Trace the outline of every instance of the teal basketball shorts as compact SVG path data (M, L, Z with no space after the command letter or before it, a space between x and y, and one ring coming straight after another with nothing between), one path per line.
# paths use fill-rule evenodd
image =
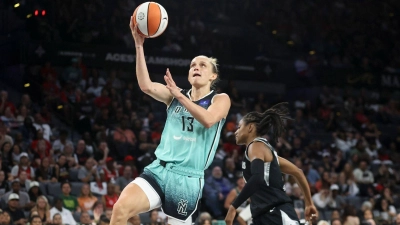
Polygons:
M154 191L158 194L159 199L161 200L161 207L163 211L168 217L168 223L171 224L170 220L176 220L185 224L190 224L196 220L198 207L202 194L204 183L204 171L195 170L188 168L175 166L174 164L165 162L158 159L145 168L139 179L143 179L147 186L150 185L154 192L144 192L147 193L154 193L150 195L155 195ZM148 196L150 203L150 210L159 207L160 205L156 203L157 199L157 196ZM143 189L143 185L139 185Z

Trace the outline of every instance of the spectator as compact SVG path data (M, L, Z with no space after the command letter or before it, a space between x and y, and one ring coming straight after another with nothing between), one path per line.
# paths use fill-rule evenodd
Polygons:
M244 178L242 177L241 177L237 179L236 184L237 184L229 193L226 198L224 203L224 207L225 209L229 209L229 207L239 194L242 190L245 184ZM238 214L245 209L245 208L248 203L249 202L244 202L242 205L237 208L237 210L236 210Z
M114 159L111 157L107 157L106 161L106 165L102 169L100 172L100 177L102 182L106 182L106 183L110 182L114 183L118 176L119 178L119 173L114 164Z
M355 225L360 224L360 221L356 214L356 210L355 210L354 206L348 205L344 207L342 215L342 220L344 225Z
M42 159L42 160L39 168L37 168L35 178L40 182L46 183L49 182L58 182L57 171L56 167L50 166L50 159L47 157L46 157Z
M15 115L16 109L15 105L12 102L8 101L8 92L3 90L3 91L0 92L0 114L3 114L6 108L8 107L13 115ZM0 146L2 144L1 142Z
M100 201L96 201L94 205L93 206L91 211L89 211L89 215L90 213L94 218L94 222L99 222L102 215L104 215L104 206L102 202Z
M125 166L123 172L122 176L119 176L116 180L116 193L119 194L120 194L125 187L131 182L133 181L132 174L132 167L130 166Z
M79 171L78 172L78 178L81 182L88 183L94 181L100 181L100 178L98 173L98 169L100 170L101 168L96 166L93 158L88 158L84 166L80 167Z
M157 209L154 209L149 212L150 222L149 224L152 225L159 225L164 224L160 221L162 221L160 217L159 218L159 213Z
M41 161L42 161L46 158L48 159L53 155L53 151L50 149L48 152L46 148L46 144L45 140L40 140L38 143L37 147L38 148L34 149L33 154L34 155L33 157L35 161L36 165L37 166L41 165Z
M37 200L38 197L43 195L42 191L41 191L39 183L36 181L32 181L30 184L30 189L29 187L28 193L31 204L36 204Z
M27 145L31 143L31 141L37 139L37 131L33 124L33 120L29 117L26 117L24 121L23 126L20 127L20 132L21 132L25 143L27 143ZM0 127L0 143L0 144L4 142L1 141L2 139L2 132ZM10 138L8 139L7 139L11 144L12 142L12 139L8 135L4 136ZM11 142L9 141L10 140L11 140Z
M70 166L68 164L66 156L63 154L61 154L58 158L56 170L56 174L58 178L58 181L62 183L63 182L68 181L69 177L69 170Z
M65 145L69 144L73 144L70 140L66 139L68 138L68 132L65 130L61 130L59 134L59 139L58 139L54 141L52 149L54 150L54 154L62 153L64 149Z
M83 184L82 188L81 189L81 193L77 200L82 211L83 212L87 212L91 211L94 205L97 201L97 199L92 193L88 184Z
M82 212L80 216L80 223L82 224L86 224L84 225L88 224L92 224L92 221L89 214L86 212Z
M105 165L106 161L107 157L108 159L109 149L106 141L100 141L100 143L98 149L94 154L94 158L99 164L100 165Z
M43 133L43 139L50 141L52 136L52 132L50 126L46 122L40 113L36 113L35 116L35 123L33 123L33 125L36 129L37 131L41 130Z
M393 205L389 205L388 201L385 199L381 199L381 200L377 202L375 206L375 210L378 210L379 214L379 218L386 221L389 221L396 216L396 210L394 206Z
M86 92L89 96L100 97L102 92L103 86L101 86L100 87L98 78L93 78L92 83L91 87L90 85L89 87L86 91Z
M78 84L82 78L82 72L80 68L79 67L77 58L73 58L71 61L71 65L64 70L62 77L63 82L67 83L68 82L72 83L73 84Z
M32 208L31 212L36 211L38 212L38 215L41 220L41 222L46 223L51 223L50 208L50 206L46 197L44 196L39 196L38 199L37 197L36 206Z
M46 148L45 149L46 154L50 154L50 149L51 151L52 147L51 143L47 140L43 138L43 131L39 129L36 134L36 139L33 140L30 145L30 148L35 151L38 147L38 142L40 141L44 141L45 143Z
M29 219L29 224L32 225L41 225L43 224L41 219L40 216L36 215L35 216L31 216Z
M106 108L110 106L111 102L111 97L110 99L108 91L104 88L101 90L101 94L100 96L95 98L94 103L94 105L100 109Z
M5 193L9 192L10 190L10 186L7 180L6 179L5 172L2 170L0 170L0 196Z
M57 214L61 215L62 220L63 224L75 225L77 224L73 217L72 212L67 209L63 207L63 201L61 198L57 197L54 200L54 206L55 207L51 208L50 213L51 218L55 218L53 217Z
M7 206L4 210L10 214L11 219L15 225L25 225L27 221L25 218L24 212L20 209L18 208L19 202L19 195L15 193L13 193L8 196L8 202Z
M9 157L12 162L12 164L13 166L18 164L20 157L21 152L22 154L22 150L20 146L18 145L14 145L12 148L11 152L10 153L10 157Z
M204 190L204 195L206 202L207 207L210 209L212 214L217 218L221 218L224 216L223 213L222 208L225 200L230 191L233 187L229 180L223 177L221 167L215 166L212 171L212 175L206 179Z
M30 166L30 164L27 153L24 152L20 154L20 159L19 164L14 166L11 171L11 175L15 178L17 178L22 171L26 172L27 176L27 179L32 180L35 178L34 170L33 167Z
M64 156L65 156L67 162L66 163L70 168L77 167L79 167L78 159L77 154L74 153L74 147L72 143L69 143L65 145L64 150L62 154Z
M11 154L10 149L11 151L11 146L10 142L4 142L2 146L1 147L1 153L2 163L2 167L6 167L9 171L9 167L13 166L13 162L11 158Z
M353 173L356 181L357 182L360 189L360 195L363 196L369 196L369 189L371 189L374 182L374 178L372 173L367 167L368 164L366 160L362 160L359 164L359 167L355 169Z
M0 146L3 146L6 142L10 143L11 147L14 143L12 137L6 134L6 129L7 131L6 127L3 126L5 125L0 125Z
M23 171L21 171L19 175L15 180L19 182L20 186L21 189L19 190L26 192L29 190L30 186L31 180L27 179L27 173Z
M315 185L317 181L321 179L320 176L316 170L312 168L309 160L305 160L303 163L303 169L305 176L306 174L307 179L309 182L311 186L313 186Z
M63 223L61 215L59 213L55 213L53 217L52 218L52 225L62 225L65 223Z
M76 156L78 160L78 164L82 166L86 163L90 156L86 149L86 145L84 140L79 140L77 145L76 152Z
M127 225L141 225L141 223L140 216L138 215L134 215L136 216L131 217L128 221Z
M241 172L236 170L236 168L235 163L233 158L226 158L223 172L223 176L229 180L230 182L230 183L234 184L240 178L240 174Z
M65 182L61 184L61 187L62 195L60 196L62 200L63 206L64 207L72 212L80 212L81 210L81 208L80 208L76 197L71 195L71 185L69 182Z
M111 183L107 183L107 194L103 196L102 195L102 199L103 205L104 205L106 209L112 209L114 204L117 202L119 196L118 195L115 191L115 185Z

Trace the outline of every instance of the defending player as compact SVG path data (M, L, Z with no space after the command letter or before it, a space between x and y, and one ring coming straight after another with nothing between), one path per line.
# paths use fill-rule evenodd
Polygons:
M168 215L168 223L172 225L179 224L192 224L192 216L197 208L198 202L201 197L204 183L204 171L212 162L220 137L220 132L230 107L230 100L227 94L217 94L210 88L218 77L217 60L203 56L195 57L191 62L188 79L193 88L189 90L181 90L175 84L168 69L164 78L167 85L156 83L150 80L145 60L143 46L144 38L137 34L137 29L131 22L130 26L136 47L136 72L139 85L142 91L167 105L167 119L160 143L155 152L157 159L151 164L145 168L143 174L124 189L114 207L111 221L111 225L125 225L128 219L137 214L162 206L164 213Z
M288 174L295 177L304 194L306 207L305 214L307 220L317 216L317 210L313 204L307 180L302 171L290 162L278 156L276 152L266 139L260 137L272 130L275 140L282 135L284 131L284 124L283 119L287 119L288 112L287 108L281 109L282 103L274 106L262 113L255 112L251 112L245 115L239 123L238 129L235 133L236 143L240 145L246 145L245 157L242 164L244 177L247 182L241 192L229 208L227 215L225 219L227 225L231 225L236 214L236 208L250 197L251 201L250 206L254 224L283 225L298 225L299 222L291 200L286 194L284 188L284 182L282 177L282 173Z

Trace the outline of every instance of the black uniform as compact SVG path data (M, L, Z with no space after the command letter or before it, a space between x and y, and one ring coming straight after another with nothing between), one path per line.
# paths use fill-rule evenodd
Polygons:
M259 187L258 191L253 194L250 198L251 202L250 206L254 224L283 225L298 225L299 222L291 200L287 195L285 191L284 181L282 175L279 164L277 153L265 138L256 138L249 145L254 142L263 142L271 150L273 157L273 161L264 163L264 183ZM243 173L245 180L249 180L252 175L251 170L251 163L248 157L248 146L247 146L244 159L242 163Z

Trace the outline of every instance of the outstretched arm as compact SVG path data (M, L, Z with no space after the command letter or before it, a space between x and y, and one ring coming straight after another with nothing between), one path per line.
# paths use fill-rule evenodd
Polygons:
M144 41L144 37L140 36L137 31L137 26L133 26L132 18L131 16L130 28L135 41L136 53L136 74L139 86L142 91L155 99L168 105L171 101L173 97L167 88L163 84L151 81L148 71L145 59L143 45Z
M304 195L305 205L306 203L305 215L307 220L311 220L313 218L318 216L318 212L315 207L313 203L309 187L308 182L302 170L289 161L281 157L278 157L279 161L280 168L282 172L283 173L288 174L294 177L295 177L297 183L301 189Z
M267 160L267 162L272 161L273 157L271 151L266 147L264 143L260 142L253 142L249 147L248 152L248 156L251 162L251 173L252 175L240 193L234 201L229 207L227 215L225 219L227 225L232 225L233 221L236 214L236 209L252 195L259 190L260 186L264 182L264 164Z
M227 116L231 105L230 100L228 95L224 94L219 94L214 97L213 102L210 107L206 109L194 103L183 94L182 94L180 90L176 85L172 78L171 74L168 69L164 78L167 84L166 87L177 100L188 110L195 119L201 123L204 127L209 128L219 121Z

